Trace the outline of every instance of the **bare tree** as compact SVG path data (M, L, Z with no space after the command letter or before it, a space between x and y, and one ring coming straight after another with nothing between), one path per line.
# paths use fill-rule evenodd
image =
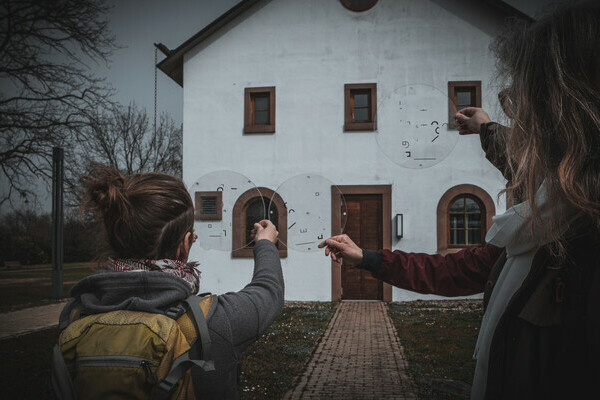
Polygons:
M106 18L109 9L103 0L0 0L0 162L1 174L8 183L0 193L0 205L19 199L35 197L32 187L40 177L51 177L52 147L72 143L98 109L106 106L110 102L111 90L104 80L96 78L90 73L88 63L106 63L112 52L117 48L114 36L108 31Z
M90 117L88 122L79 135L79 150L71 152L69 156L71 160L68 172L68 183L72 186L70 192L75 193L82 174L88 171L96 164L103 164L113 167L126 174L155 171L181 176L182 172L182 127L176 125L172 118L166 113L161 114L156 127L151 125L145 109L139 109L132 103L126 107L115 105L107 112L100 112Z

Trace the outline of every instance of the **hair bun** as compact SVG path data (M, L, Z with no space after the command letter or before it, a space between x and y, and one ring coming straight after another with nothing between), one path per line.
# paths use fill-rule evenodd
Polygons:
M82 208L97 213L99 217L105 218L111 214L122 216L128 212L130 206L126 190L126 178L116 169L101 165L93 168L90 174L83 177L84 181L85 193Z

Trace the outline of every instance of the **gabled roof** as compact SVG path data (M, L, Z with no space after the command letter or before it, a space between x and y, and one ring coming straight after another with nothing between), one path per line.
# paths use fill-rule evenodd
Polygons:
M256 4L265 0L241 0L240 2L219 17L200 31L173 50L168 49L164 44L160 43L154 45L167 57L157 64L157 67L181 86L183 87L183 59L185 54L196 46L210 37L215 33ZM488 4L509 16L531 20L529 16L501 0L483 0Z

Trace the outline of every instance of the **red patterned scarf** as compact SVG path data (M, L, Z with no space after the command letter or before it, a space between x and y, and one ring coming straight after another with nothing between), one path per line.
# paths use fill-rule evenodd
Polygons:
M106 265L107 269L115 271L131 272L132 271L160 271L174 275L186 281L192 290L192 294L196 294L199 289L200 271L196 269L197 262L184 263L178 260L165 259L157 260L131 259L115 259L109 258Z

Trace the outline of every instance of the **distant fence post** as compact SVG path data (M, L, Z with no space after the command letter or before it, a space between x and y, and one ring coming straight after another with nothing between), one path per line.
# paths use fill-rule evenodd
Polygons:
M52 292L54 298L59 300L63 298L63 192L64 152L62 148L56 147L53 149L52 202Z

